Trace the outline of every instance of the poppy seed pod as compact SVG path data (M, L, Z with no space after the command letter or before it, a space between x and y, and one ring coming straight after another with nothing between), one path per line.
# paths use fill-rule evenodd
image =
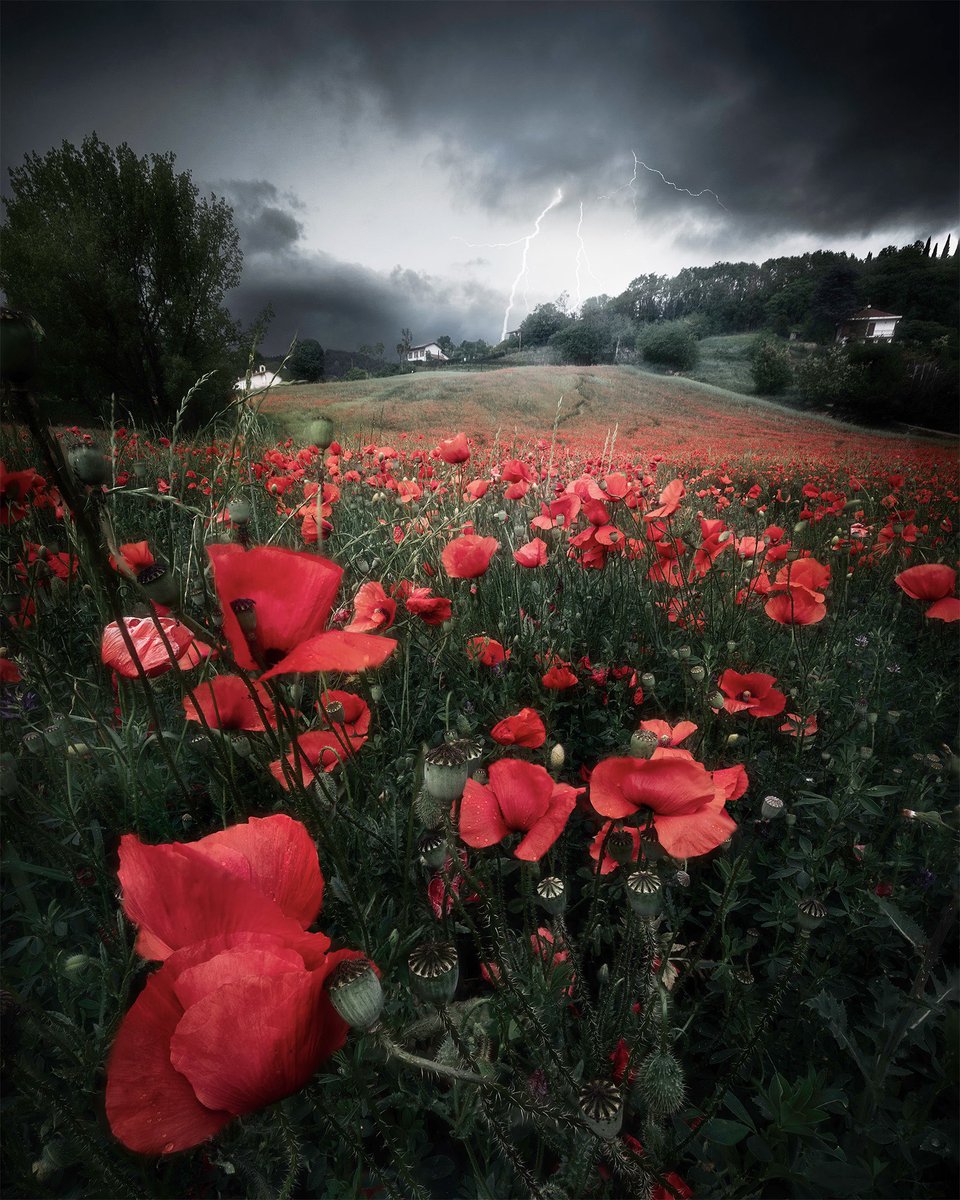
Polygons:
M68 455L68 462L74 476L80 483L91 486L98 486L108 483L111 477L111 461L92 447L86 446L79 446L71 450Z
M252 513L252 507L247 499L240 497L229 501L225 513L230 522L237 525L244 525L251 519Z
M246 598L238 598L230 602L231 609L236 617L241 630L248 641L255 636L257 628L256 604L254 600Z
M618 829L609 834L606 841L606 854L616 862L621 865L630 861L634 851L634 841L629 831L625 829Z
M352 1028L367 1030L378 1020L383 1007L384 999L381 983L369 961L361 958L341 961L326 982L328 996L334 1009Z
M424 833L418 841L418 850L422 863L429 868L434 869L442 868L448 856L446 837L444 833L435 829L431 829Z
M701 683L705 680L706 674L704 666L699 664L695 664L689 669L690 678L696 683Z
M419 946L407 957L411 988L420 999L439 1006L448 1003L455 994L459 979L458 955L453 943L433 943Z
M662 901L662 883L656 874L646 871L636 871L629 876L626 883L628 901L634 912L646 919L652 919L659 913Z
M778 797L773 795L769 795L763 798L761 809L761 818L764 820L771 820L783 815L784 807L784 802Z
M606 1140L611 1140L617 1136L622 1125L623 1115L623 1106L619 1087L609 1079L595 1079L582 1086L579 1093L579 1105L581 1114L588 1127L595 1133Z
M561 914L566 908L566 892L565 883L558 876L547 876L540 880L537 885L536 890L539 903L551 915Z
M471 739L460 739L446 742L425 752L423 783L428 794L436 800L449 803L458 800L462 795L469 773L471 763L480 757L480 747Z
M137 576L137 583L149 599L155 603L169 607L176 603L178 596L178 590L175 578L171 571L162 563L156 562L140 570Z
M657 735L650 730L640 729L633 733L630 743L630 753L632 757L643 759L651 758L658 745Z
M802 935L808 936L815 930L821 926L826 918L827 910L824 904L818 898L812 897L799 902L797 919Z
M640 677L640 684L645 691L653 691L656 685L656 676L651 672L643 672Z

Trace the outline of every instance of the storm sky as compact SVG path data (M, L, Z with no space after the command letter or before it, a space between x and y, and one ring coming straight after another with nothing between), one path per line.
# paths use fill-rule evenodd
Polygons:
M821 2L480 3L196 2L5 0L0 11L2 189L8 194L8 168L93 132L113 146L125 141L140 154L171 151L202 191L226 197L233 207L244 250L243 282L227 299L233 314L247 323L270 301L276 313L265 348L281 351L296 333L343 350L382 340L391 355L404 325L419 343L446 335L495 342L536 304L567 293L571 307L593 294L618 294L639 274L829 248L859 253L951 233L956 244L958 221L958 6L953 3Z

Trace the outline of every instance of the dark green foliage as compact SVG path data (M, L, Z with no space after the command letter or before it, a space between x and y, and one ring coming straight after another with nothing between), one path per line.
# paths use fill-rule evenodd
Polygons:
M81 401L93 411L109 411L111 393L116 395L117 407L142 420L171 420L186 392L203 373L217 371L194 404L214 405L228 396L238 369L231 353L240 335L223 305L224 292L239 283L242 257L231 210L222 199L200 197L187 172L176 173L173 154L138 157L125 143L113 150L93 134L78 148L66 143L42 157L34 153L10 173L0 281L12 306L30 313L45 330L41 380L45 390Z
M691 369L696 363L698 355L696 339L685 322L670 321L649 325L642 330L637 339L636 346L643 356L644 360L656 366L682 371Z
M756 391L762 395L777 395L783 392L791 383L793 376L789 353L785 346L768 338L761 337L756 341L751 358L751 373Z
M549 340L549 346L558 353L562 362L578 365L590 365L605 361L612 355L613 351L610 334L601 324L580 320L553 334Z
M294 378L306 380L308 382L319 382L324 378L325 364L325 356L323 348L316 339L308 338L298 341L288 361L288 367Z
M571 324L571 318L555 303L539 304L524 320L519 327L523 347L545 346L554 334Z

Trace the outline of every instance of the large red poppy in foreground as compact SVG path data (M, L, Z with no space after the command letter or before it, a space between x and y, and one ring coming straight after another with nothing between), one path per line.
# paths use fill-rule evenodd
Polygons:
M654 827L665 852L676 858L694 857L705 854L725 841L736 830L736 824L725 810L726 790L715 782L706 768L681 749L657 749L649 760L626 757L607 758L596 765L590 776L590 803L599 814L614 818L632 817L642 806L652 811Z
M145 957L164 960L124 1018L107 1066L106 1111L114 1135L130 1149L146 1154L167 1154L194 1146L217 1133L233 1116L255 1111L303 1087L324 1060L344 1044L348 1027L331 1007L323 982L340 960L362 956L351 949L329 953L330 941L323 933L305 933L322 905L323 882L314 845L304 827L283 814L238 825L190 844L143 845L134 834L121 839L119 872L125 912L139 927L138 949Z

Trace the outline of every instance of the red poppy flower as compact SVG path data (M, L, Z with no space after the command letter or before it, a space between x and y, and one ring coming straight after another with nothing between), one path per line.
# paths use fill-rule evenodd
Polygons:
M354 600L354 619L344 630L351 632L367 632L377 629L386 629L392 625L396 614L396 601L387 595L380 583L371 580L361 586Z
M0 460L0 525L5 525L22 519L27 513L30 494L43 487L45 479L32 469L15 472L8 471Z
M649 760L616 757L603 760L593 769L590 778L590 803L599 814L617 819L632 816L641 806L652 810L654 827L665 852L678 859L705 854L726 840L737 828L725 810L726 795L702 765L681 750L657 749Z
M570 958L570 953L561 942L557 943L552 932L547 927L540 927L530 938L532 950L543 965L544 971L548 978L553 982L554 976L565 983L564 992L566 996L572 995L575 978L569 967L564 965Z
M505 650L500 641L484 636L476 636L467 641L467 655L472 661L476 661L485 666L496 666L510 658L511 650Z
M935 564L929 563L910 567L896 576L894 582L911 598L924 601L936 601L950 596L956 588L957 572L946 564Z
M0 658L0 683L15 684L22 681L22 677L18 666L14 661L4 658Z
M488 568L493 554L500 546L494 537L484 537L468 534L454 539L447 544L442 553L441 560L447 575L453 578L475 578L484 574Z
M640 722L639 729L655 734L661 747L674 747L678 746L698 729L697 725L689 721L681 721L671 728L668 722L658 719L648 719Z
M819 623L826 616L826 605L816 600L804 587L774 594L764 605L764 611L773 620L780 624L804 626Z
M645 514L645 521L651 521L666 518L670 516L678 510L681 502L686 494L685 487L681 479L675 479L665 486L660 495L658 507Z
M725 696L724 707L727 712L734 713L746 711L756 718L778 715L785 709L786 695L774 688L775 677L762 673L753 673L744 676L729 668L719 679L719 689Z
M576 803L576 797L586 789L556 783L543 767L514 759L502 759L490 765L488 786L468 778L460 805L460 836L465 843L475 848L492 846L513 832L523 832L524 836L514 852L515 857L525 861L539 861L560 835Z
M546 730L540 715L533 708L522 708L520 712L501 721L492 729L491 736L498 743L504 745L515 745L533 749L542 746L546 739Z
M601 863L600 855L614 822L608 820L602 826L591 842L589 853L592 860L599 865L599 870L602 875L606 875L617 869L619 864L609 853L605 852ZM621 830L631 837L632 845L628 860L631 864L637 862L641 855L640 844L640 829L635 826L628 827L624 826Z
M365 735L354 735L342 727L330 729L315 730L301 734L296 739L296 752L293 748L284 756L287 766L285 770L282 758L269 763L270 773L285 790L291 790L288 776L299 780L301 786L307 788L320 772L329 773L352 756L367 740Z
M251 683L235 675L222 675L207 683L197 685L183 700L186 719L204 723L211 728L232 730L263 731L266 727L261 716L262 711L271 727L276 726L276 716L273 703L265 688L257 683ZM259 701L259 707L250 692L254 690Z
M347 631L324 631L343 573L338 565L313 553L262 545L245 551L240 545L214 545L207 548L222 609L225 632L239 666L250 670L266 665L262 679L293 672L330 671L357 671L381 665L397 645L395 640ZM239 608L251 632L245 635L236 612Z
M119 555L129 569L135 574L154 564L156 560L154 555L150 549L148 542L144 540L139 542L122 544L119 548ZM110 566L119 570L117 559L111 554L109 560Z
M414 615L419 616L428 626L438 626L450 618L452 610L451 600L441 597L433 596L430 589L426 587L412 589L403 601L407 611Z
M490 480L474 480L467 484L464 493L464 501L475 501L483 497L490 487Z
M317 703L317 709L328 723L342 726L351 737L361 737L368 733L371 716L369 707L362 697L351 692L330 689L322 693Z
M547 561L547 546L543 540L538 537L533 539L515 551L513 556L518 565L527 568L535 568L545 565Z
M563 690L577 685L579 681L576 675L565 664L557 662L544 673L541 679L543 686L553 690Z
M191 844L144 845L132 834L121 839L119 874L126 914L141 927L138 948L145 956L164 960L124 1018L107 1065L106 1111L114 1135L128 1148L144 1154L167 1154L192 1147L214 1135L236 1115L253 1112L303 1087L323 1061L343 1045L348 1028L331 1006L323 983L337 962L362 956L348 949L329 954L330 941L324 934L303 932L316 917L322 901L323 883L314 845L303 826L283 814L235 826Z
M154 618L125 618L123 623L133 644L135 654L147 676L154 677L172 669L175 663L182 669L194 668L209 652L209 648L195 641L192 633L178 621L168 615ZM139 678L135 660L128 649L118 623L112 622L104 628L101 644L101 661L119 675L129 679Z
M804 718L794 713L787 713L783 724L779 725L779 731L794 737L802 736L810 737L818 733L818 722L815 714Z
M449 438L440 440L438 447L438 453L440 458L447 463L452 465L461 463L469 460L470 453L465 433L461 432Z
M935 602L924 614L925 618L931 619L937 619L947 622L952 622L960 620L960 598L946 597Z

